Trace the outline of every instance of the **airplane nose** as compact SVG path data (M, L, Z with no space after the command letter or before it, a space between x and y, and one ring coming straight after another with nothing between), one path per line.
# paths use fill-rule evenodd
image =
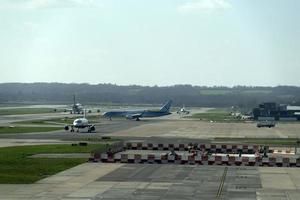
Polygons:
M80 123L76 122L74 122L73 125L76 126L80 125Z

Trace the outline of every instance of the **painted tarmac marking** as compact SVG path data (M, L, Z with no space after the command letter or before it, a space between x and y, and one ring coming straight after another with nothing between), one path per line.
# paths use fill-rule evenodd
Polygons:
M218 190L217 195L216 196L218 200L221 196L223 189L227 173L228 169L228 167L225 167L223 174L221 178L221 180Z

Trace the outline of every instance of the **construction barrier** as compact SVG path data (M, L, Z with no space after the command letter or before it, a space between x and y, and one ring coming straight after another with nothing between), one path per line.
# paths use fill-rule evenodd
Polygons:
M121 153L113 155L110 155L106 153L100 154L94 154L94 157L89 160L94 162L115 163L135 163L170 164L177 164L200 165L214 165L237 166L255 166L278 167L300 167L300 158L291 157L293 158L285 157L249 157L243 156L239 157L233 156L222 156L218 155L214 156L200 155L195 156L193 155L168 155L146 154L131 154Z
M293 154L295 152L290 149L271 149L267 146L240 144L185 144L181 143L177 144L132 142L130 142L125 145L122 143L117 143L107 147L105 153L96 152L92 152L89 161L94 162L126 163L153 163L166 164L170 163L175 164L204 165L215 165L238 166L258 166L281 167L300 167L300 158L295 156L291 157L287 157L273 154ZM173 153L162 155L153 153L151 154L143 154L135 153L137 154L119 153L126 149L133 150L151 150L170 151ZM190 154L177 155L174 151L189 151ZM266 155L269 153L274 153L269 157L263 157L262 154ZM252 154L255 156L243 156L243 154ZM221 154L228 154L226 155L219 155ZM235 156L231 154L236 154Z
M127 143L126 145L126 149L133 150L161 150L173 151L171 150L178 151L184 151L197 150L208 151L214 153L243 153L252 154L260 150L260 146L258 145L245 145L215 144L175 144L157 143L159 144L151 143L138 143L134 142L132 143Z
M116 154L112 156L106 153L100 154L94 154L94 157L92 157L88 160L95 162L122 163L139 163L166 164L170 163L175 164L201 165L214 165L237 166L254 166L277 167L300 167L300 158L274 157L265 158L257 157L247 157L243 156L239 157L231 156L210 156L204 155L200 156L188 155L167 155L145 154L127 154L123 153L119 154Z

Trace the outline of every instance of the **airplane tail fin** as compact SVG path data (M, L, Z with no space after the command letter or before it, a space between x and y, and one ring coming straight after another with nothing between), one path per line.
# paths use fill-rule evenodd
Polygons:
M160 110L162 112L169 112L172 102L170 99L169 101L168 101L164 104Z

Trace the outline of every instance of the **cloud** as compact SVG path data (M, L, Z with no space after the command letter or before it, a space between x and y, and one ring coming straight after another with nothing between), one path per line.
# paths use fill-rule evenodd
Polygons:
M217 10L226 10L232 8L232 6L229 2L228 0L195 0L193 1L187 2L183 4L178 6L178 11L181 12L185 13L186 12L190 12L199 13L197 12L209 13L213 12Z
M100 5L99 1L95 0L13 0L15 1L9 0L5 0L0 2L0 8L3 9L25 10L32 10L45 9L58 8L79 7L86 6L90 7L94 6L98 6Z

